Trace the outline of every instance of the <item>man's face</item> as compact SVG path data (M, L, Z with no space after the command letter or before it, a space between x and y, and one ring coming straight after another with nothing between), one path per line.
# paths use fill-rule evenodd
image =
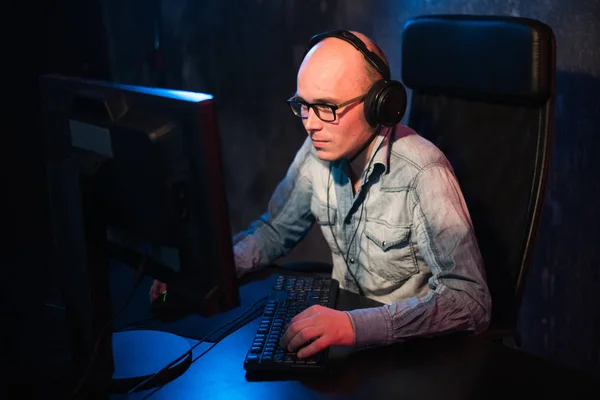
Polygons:
M312 49L301 66L298 75L296 96L308 103L339 104L365 94L368 88L364 79L365 68L360 53L346 43L335 40L322 42L318 45L323 47ZM326 161L332 161L345 157L351 157L369 139L374 129L369 126L364 117L364 103L359 101L336 110L336 120L332 122L325 122L318 118L312 107L309 111L308 118L302 120L307 133L311 139L320 159Z

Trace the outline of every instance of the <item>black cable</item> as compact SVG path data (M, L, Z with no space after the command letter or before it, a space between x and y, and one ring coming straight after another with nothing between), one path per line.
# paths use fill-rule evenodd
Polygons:
M223 339L255 319L261 316L263 311L261 309L260 312L254 314L250 314L246 321L244 321L238 326L234 326L232 330L227 332L227 334L221 337L217 340L210 346L195 358L192 361L190 365L197 361L199 359L211 350ZM165 386L168 382L156 388L151 392L141 399L143 400L148 399Z
M192 364L209 351L217 344L226 337L251 321L262 315L263 311L262 309L254 310L255 314L249 314L250 318L245 314L250 312L259 302L268 299L264 297L256 301L253 305L252 305L242 314L206 335L188 351L187 351L160 371L154 375L130 390L127 395L131 394L140 387L148 383L163 371L175 364L184 358L209 337L219 331L224 329L229 325L243 321L243 323L238 325L234 325L235 330L227 331L227 334L222 336L217 340L206 350L194 359L190 365ZM143 399L150 397L164 387L169 382L166 382L153 390L152 392L146 395ZM245 321L243 317L247 317Z
M132 300L142 280L143 274L140 272L143 271L146 260L146 254L142 254L142 258L137 269L133 288L127 300L115 315L115 316L108 321L101 329L98 334L98 337L96 341L89 361L83 374L71 395L71 398L74 398L82 388L89 375L92 366L97 356L99 345L105 334L105 332L112 324L113 320L117 318L122 313Z
M222 340L238 330L255 319L262 315L263 311L261 310L260 312L256 312L248 315L247 320L240 320L244 322L236 326L235 324L230 331L227 331L227 334L222 336L214 342L211 346L196 357L192 361L193 364L195 362L207 353L214 347Z
M168 369L183 359L210 336L224 329L233 323L237 322L247 315L258 303L267 299L269 297L265 296L252 304L245 312L209 333L202 338L193 346L183 354L171 362L166 366L131 389L120 398L123 399L127 397L143 386L147 384ZM226 334L220 338L210 347L198 357L192 361L194 362L203 355L211 349L224 338L228 336ZM146 398L154 394L164 386L163 384L144 398ZM237 327L238 329L246 324L244 324ZM250 320L246 322L247 324ZM251 319L257 318L255 317Z

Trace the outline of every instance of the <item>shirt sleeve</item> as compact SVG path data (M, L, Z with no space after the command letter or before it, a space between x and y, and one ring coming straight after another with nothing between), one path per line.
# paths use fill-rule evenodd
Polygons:
M429 291L421 297L411 297L392 304L372 308L355 310L348 312L355 331L355 345L359 347L388 344L419 336L429 336L456 331L484 332L490 324L491 299L487 285L483 263L468 210L458 183L448 163L434 163L423 169L417 176L412 186L413 204L413 225L419 249L432 274L428 282Z
M240 232L233 237L234 253L238 278L261 266L271 263L291 250L306 234L314 222L310 207L312 195L312 184L309 172L311 164L315 161L310 140L306 140L296 155L284 178L277 186L269 202L267 211L251 224L247 230Z

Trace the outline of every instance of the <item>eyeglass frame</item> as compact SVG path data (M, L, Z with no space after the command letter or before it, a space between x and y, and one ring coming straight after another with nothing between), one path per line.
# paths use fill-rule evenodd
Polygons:
M363 101L366 96L366 93L356 97L344 102L338 104L316 103L309 103L298 97L297 96L293 96L286 101L290 106L292 110L293 114L302 119L307 119L308 115L304 117L302 115L298 115L294 110L292 103L299 103L302 105L307 107L310 113L311 107L315 114L321 121L326 122L335 122L337 119L337 110L352 104L356 102ZM325 106L330 108L332 112L333 116L333 120L325 120L320 116L319 111L315 106Z

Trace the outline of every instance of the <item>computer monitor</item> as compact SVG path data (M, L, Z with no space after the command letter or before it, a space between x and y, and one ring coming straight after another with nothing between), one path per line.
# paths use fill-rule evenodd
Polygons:
M40 76L45 134L48 158L48 178L54 241L72 345L73 369L81 371L87 367L92 356L98 366L94 380L110 379L112 372L111 335L105 331L111 315L108 259L116 258L168 284L168 295L207 317L240 305L233 254L230 227L214 101L212 95L110 83L56 75ZM176 270L164 265L129 243L136 241L173 252L178 260Z

